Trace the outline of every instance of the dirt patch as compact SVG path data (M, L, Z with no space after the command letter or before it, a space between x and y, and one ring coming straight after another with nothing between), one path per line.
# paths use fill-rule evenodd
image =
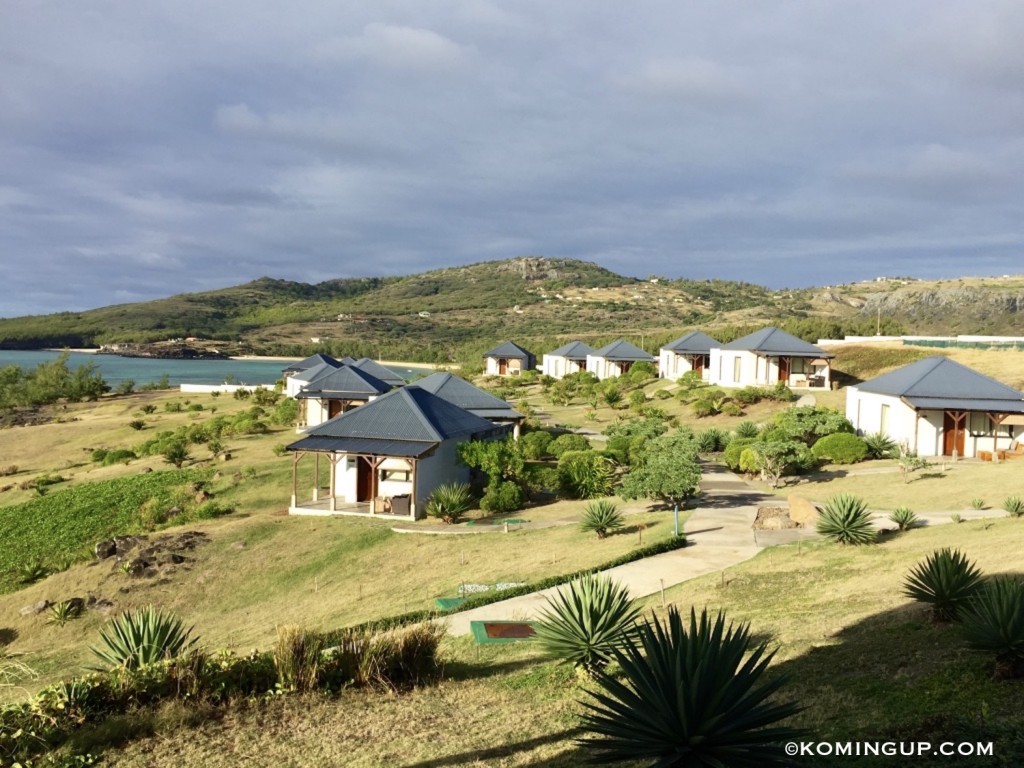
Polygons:
M531 624L525 622L509 623L498 623L484 622L483 626L488 638L495 639L524 639L532 637L536 634L534 628Z
M801 527L797 522L793 521L790 517L788 509L783 507L760 507L757 511L756 517L752 527L757 530L777 530L792 529Z

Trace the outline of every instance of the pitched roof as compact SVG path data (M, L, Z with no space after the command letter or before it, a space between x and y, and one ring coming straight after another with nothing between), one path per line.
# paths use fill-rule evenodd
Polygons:
M513 409L508 402L497 397L461 378L445 372L438 372L416 381L415 385L483 418L520 419L522 415Z
M503 358L521 359L525 360L533 357L532 353L510 341L506 341L493 349L484 354L484 357Z
M401 375L369 358L365 357L354 361L350 365L370 374L380 380L394 387L406 385L407 381Z
M568 343L551 352L547 353L547 356L558 357L562 357L574 359L582 359L589 355L595 354L595 350L581 341L576 340Z
M296 396L298 398L338 398L353 397L358 400L380 395L392 389L391 385L360 369L346 365L320 376L306 384Z
M315 438L351 438L423 442L435 444L452 437L487 432L495 429L493 424L417 386L407 386L388 393L360 407L342 414L309 430L305 435ZM294 449L298 442L288 447Z
M325 363L337 367L341 364L331 356L318 353L299 361L291 364L287 367L283 369L283 373L288 373L306 370Z
M943 356L933 356L918 361L858 385L860 391L901 397L917 408L931 408L967 410L986 410L1014 412L1024 412L1024 394L974 370Z
M331 363L324 362L303 370L296 371L291 377L294 381L301 382L310 382L322 376L337 370L339 366L334 365Z
M653 362L655 357L631 343L623 339L619 339L592 353L594 356L617 361L649 361Z
M830 358L835 357L820 348L777 328L771 327L766 327L727 344L721 346L722 349L751 351L771 355L788 355L792 356Z
M720 343L713 338L699 331L693 331L663 346L662 349L680 353L709 354L711 347L719 347Z

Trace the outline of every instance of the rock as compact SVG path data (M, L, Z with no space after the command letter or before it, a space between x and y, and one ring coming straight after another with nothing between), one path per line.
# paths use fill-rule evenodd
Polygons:
M202 503L212 498L208 492L201 490L195 494L194 498L196 503Z
M152 467L143 467L141 470L141 474L145 474L153 472L153 471Z
M51 602L47 600L43 600L34 604L23 607L20 611L20 615L24 616L27 615L36 615L41 613L49 608L51 604Z
M219 471L217 471L213 476L213 480L216 481L221 480L223 477L223 473Z
M112 539L108 539L96 543L94 547L95 556L99 559L106 559L115 555L117 551L116 543Z
M180 507L175 506L166 511L166 515L167 519L172 519L177 517L181 515L183 511Z
M67 600L68 605L71 612L76 615L80 614L86 609L86 600L80 597L72 597Z
M232 543L231 547L234 549L242 550L246 548L247 545L245 541L237 541Z
M223 452L220 457L222 461L226 462L231 460L233 455L229 452Z
M819 515L818 507L812 502L800 496L794 495L788 496L789 512L789 518L802 527L811 527L815 526Z
M760 507L757 511L756 517L752 528L762 530L781 530L794 528L798 525L791 519L786 508L780 507Z

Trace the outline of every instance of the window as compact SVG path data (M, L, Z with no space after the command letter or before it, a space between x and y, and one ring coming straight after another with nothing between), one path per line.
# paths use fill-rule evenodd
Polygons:
M879 431L884 434L888 434L889 408L891 407L887 404L882 404L879 423Z
M411 470L381 470L381 481L406 482L411 482Z
M733 359L733 382L738 384L741 380L742 361L741 357L737 356Z
M971 412L968 416L968 429L972 436L990 436L993 434L992 429L992 423L986 413L978 412Z
M790 373L803 374L807 373L807 359L805 358L795 357L791 359Z

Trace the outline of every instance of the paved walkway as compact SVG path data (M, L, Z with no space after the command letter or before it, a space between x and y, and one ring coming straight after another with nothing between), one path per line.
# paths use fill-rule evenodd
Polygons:
M603 572L628 588L633 598L646 597L666 588L706 574L718 572L752 557L760 550L752 528L758 506L779 501L775 498L761 493L721 466L709 464L703 467L701 506L692 512L685 525L689 545L682 549L650 557L610 569ZM535 618L547 604L547 597L554 594L560 587L548 589L454 614L445 618L450 633L454 635L469 634L471 621L524 620Z

